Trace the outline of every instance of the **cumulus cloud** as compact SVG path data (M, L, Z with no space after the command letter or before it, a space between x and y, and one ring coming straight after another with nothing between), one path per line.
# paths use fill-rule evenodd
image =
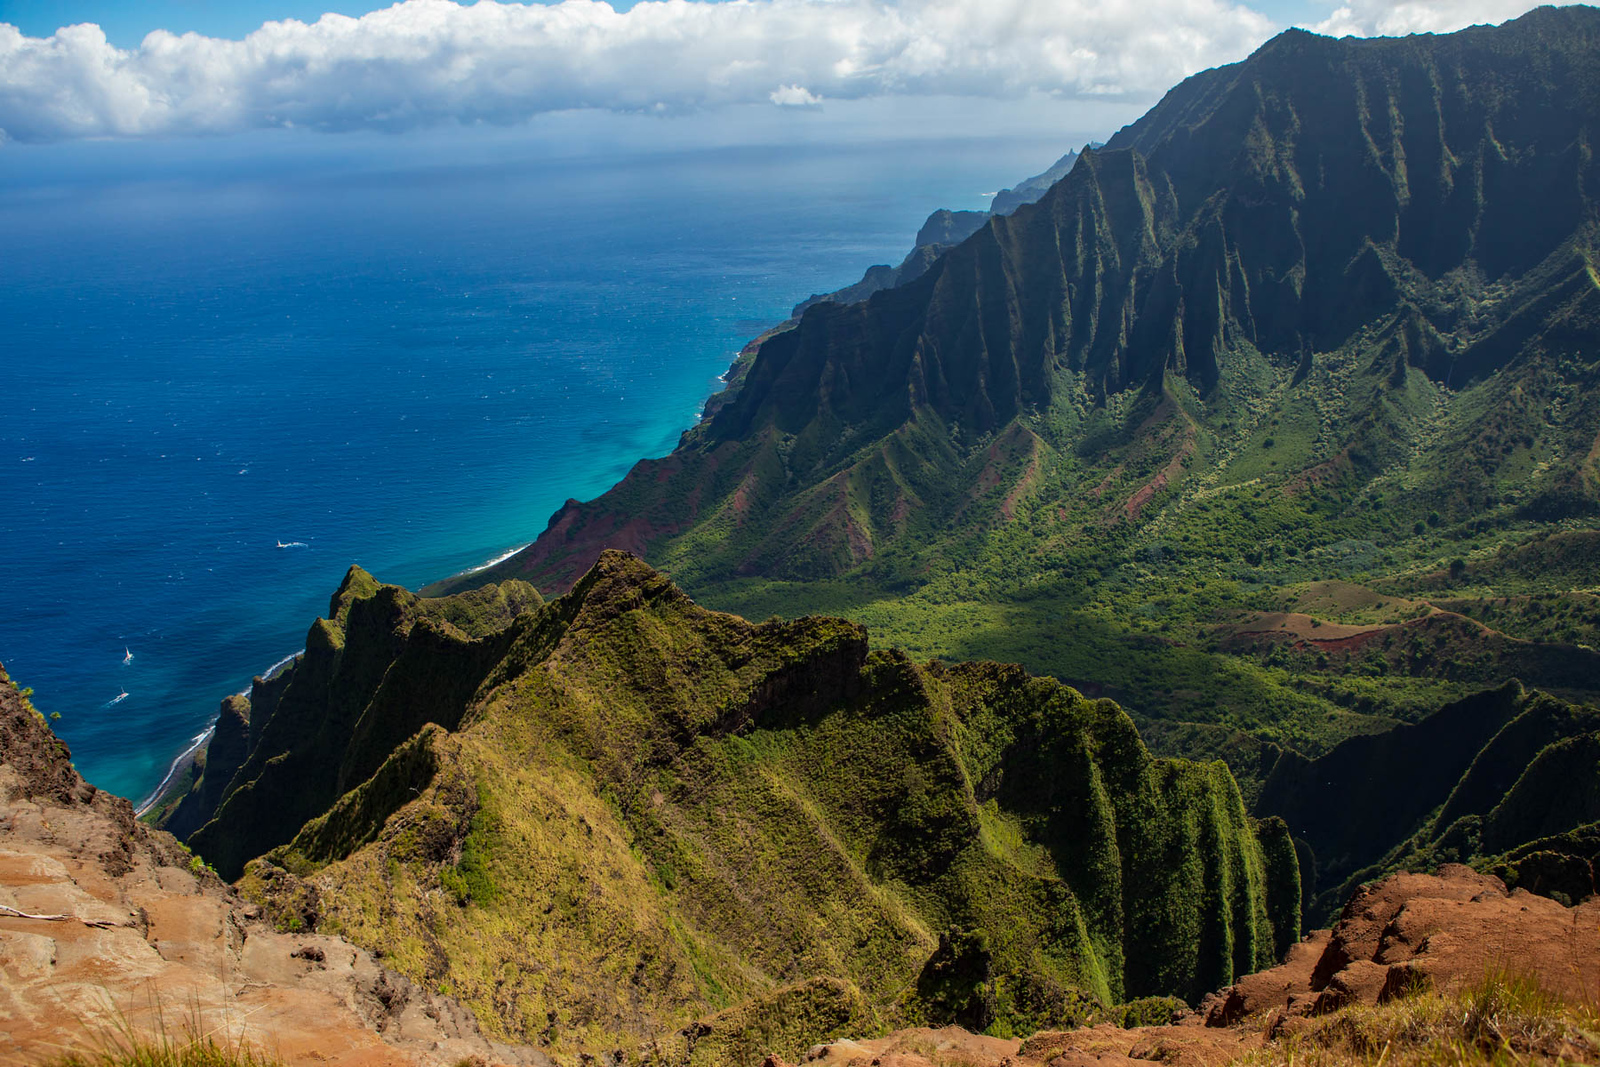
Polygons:
M1539 0L1352 0L1339 6L1326 20L1308 27L1318 32L1335 36L1354 35L1400 35L1431 32L1452 32L1472 25L1499 23L1525 13L1538 5Z
M315 23L269 22L240 41L154 31L134 50L117 49L92 24L67 27L44 39L0 22L0 136L23 141L208 133L277 126L401 129L439 121L514 122L544 112L577 108L672 112L736 103L812 106L819 100L930 93L1009 98L1037 92L1068 97L1153 97L1189 72L1241 58L1276 29L1264 16L1229 0L867 0L648 0L620 13L599 0L569 0L555 5L409 0L359 18L328 14Z
M822 98L812 93L804 87L792 85L781 86L768 95L771 102L779 106L792 107L814 107L821 104Z

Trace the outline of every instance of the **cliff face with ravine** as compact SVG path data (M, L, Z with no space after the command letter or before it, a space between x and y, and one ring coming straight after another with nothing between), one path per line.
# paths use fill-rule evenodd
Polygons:
M339 933L371 949L419 984L450 989L501 1037L561 1050L619 1043L654 1061L702 1057L670 1037L692 1019L727 1008L750 1042L766 1034L791 1052L842 1028L926 1022L1031 1028L1078 1018L1087 1006L1164 993L1190 999L1270 962L1298 936L1299 883L1292 844L1278 823L1256 827L1224 765L1153 759L1119 708L1001 664L920 665L895 652L871 652L859 625L823 617L757 624L702 609L658 573L622 553L607 553L569 593L468 640L426 630L423 603L353 572L272 706L249 709L253 748L192 845L283 924ZM449 677L450 713L408 717L388 693ZM291 772L308 787L295 808L283 798ZM327 737L343 722L343 747L280 740ZM497 605L509 592L487 589L469 595Z
M532 545L491 573L564 590L610 545L641 554L707 603L755 617L825 610L867 622L881 641L926 656L1009 659L1119 701L1142 723L1218 751L1236 734L1315 757L1346 738L1419 719L1474 690L1516 678L1584 700L1600 694L1600 606L1593 541L1600 533L1600 277L1595 268L1600 176L1592 148L1600 102L1600 11L1544 7L1502 26L1396 39L1331 39L1290 30L1242 62L1190 77L1140 120L1084 156L1038 202L991 219L912 281L853 304L820 303L741 362L738 381L669 457L644 461L600 499L566 504Z

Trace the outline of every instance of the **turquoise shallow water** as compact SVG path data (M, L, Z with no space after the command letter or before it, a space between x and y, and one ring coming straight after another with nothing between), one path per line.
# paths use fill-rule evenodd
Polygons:
M137 799L156 785L176 752L207 726L219 699L296 648L351 562L410 587L484 562L532 538L564 499L599 494L640 457L669 451L739 347L807 294L854 281L869 262L897 261L929 210L982 206L981 194L1043 168L1064 146L1041 139L950 139L854 145L630 150L612 143L562 155L538 140L469 132L427 139L301 136L173 145L102 145L0 150L0 547L7 604L0 614L0 661L58 722L79 767L97 785Z

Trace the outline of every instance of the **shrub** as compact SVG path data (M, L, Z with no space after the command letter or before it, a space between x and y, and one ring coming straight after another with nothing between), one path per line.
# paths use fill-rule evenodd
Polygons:
M164 1032L152 1037L136 1035L125 1027L101 1037L98 1048L90 1051L68 1053L44 1062L46 1067L284 1067L280 1058L261 1052L242 1042L214 1035L194 1036L197 1028L190 1026L183 1037L175 1037Z

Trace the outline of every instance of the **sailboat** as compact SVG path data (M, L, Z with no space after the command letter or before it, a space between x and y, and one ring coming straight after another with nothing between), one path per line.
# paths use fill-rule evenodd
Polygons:
M128 697L129 693L124 688L117 697L115 697L109 702L108 706L117 704Z
M125 645L125 654L122 661L123 665L130 665L134 657L130 650Z

